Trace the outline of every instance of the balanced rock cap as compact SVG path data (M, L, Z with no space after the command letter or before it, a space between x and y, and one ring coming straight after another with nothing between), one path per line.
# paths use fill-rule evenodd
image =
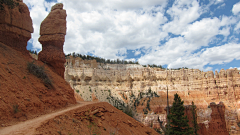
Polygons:
M62 3L59 3L55 4L53 7L52 5L51 11L58 9L63 9L63 4Z

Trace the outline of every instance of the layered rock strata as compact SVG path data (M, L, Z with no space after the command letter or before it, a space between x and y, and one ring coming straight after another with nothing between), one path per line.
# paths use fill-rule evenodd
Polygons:
M153 115L160 115L164 117L165 113L164 109L167 104L166 99L167 93L166 95L167 88L169 91L169 100L171 105L174 99L173 95L177 92L184 101L184 105L191 105L193 100L197 108L197 118L199 123L204 123L206 129L210 128L208 124L211 120L211 116L212 110L209 105L212 102L223 102L226 106L224 114L227 127L227 130L233 134L237 134L240 133L237 124L238 120L240 117L240 107L239 103L240 97L240 77L238 68L225 70L223 69L218 72L213 73L212 71L204 72L197 69L164 70L157 68L143 67L140 65L127 64L129 65L117 64L106 64L98 63L94 60L89 61L78 58L69 57L67 58L65 76L65 80L69 82L72 88L80 91L79 94L81 94L84 100L92 99L86 96L86 94L90 95L89 89L102 101L103 97L107 98L107 94L105 94L104 90L111 90L111 94L124 101L125 101L119 93L123 93L127 95L127 100L132 95L136 96L141 92L145 92L149 89L159 94L160 98L153 98L150 103L150 107ZM146 102L141 105L137 106L137 110L140 114L146 107ZM138 119L147 125L151 125L146 121L152 121L141 117L139 114ZM155 119L153 123L155 123Z
M39 41L42 45L42 50L39 54L38 59L43 62L44 62L50 66L51 66L54 71L61 76L64 77L64 73L65 69L64 67L65 59L65 55L63 51L63 46L65 41L66 29L66 10L63 9L63 4L59 3L52 7L51 11L41 24L40 31L40 35Z
M30 17L30 13L28 8L27 5L22 2L22 0L13 0L18 3L20 4L12 9L3 3L3 10L0 10L0 42L1 42L25 54L29 53L28 52L26 48L28 40L31 38L31 33L33 33L32 20Z

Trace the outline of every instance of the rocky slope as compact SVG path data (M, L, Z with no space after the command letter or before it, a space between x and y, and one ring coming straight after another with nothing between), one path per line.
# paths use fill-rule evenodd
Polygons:
M142 102L136 107L139 113L143 112L144 108L146 108L148 101L150 105L150 110L147 115L140 114L136 117L146 125L152 125L148 122L153 118L153 123L157 123L156 117L160 115L163 119L166 115L164 109L166 106L166 92L167 88L169 91L170 105L173 101L173 95L177 92L184 101L185 105L190 105L193 100L197 108L198 123L204 123L207 131L209 127L208 123L211 121L211 116L212 110L210 106L210 102L222 102L225 106L224 113L227 131L232 134L239 134L238 120L240 115L239 108L240 77L239 73L240 71L236 69L220 70L220 72L215 71L215 75L212 71L205 72L195 69L165 70L155 68L143 67L140 65L136 65L102 64L98 63L94 60L83 60L80 58L74 58L70 55L66 60L65 80L69 82L72 88L79 92L79 94L84 100L91 101L92 99L92 92L101 101L106 101L110 91L112 96L126 102L130 101L132 96L138 97L139 93L145 93L150 89L158 94L160 97L153 98L149 101L142 99ZM122 94L125 94L127 98L123 98Z
M29 11L27 5L20 0L14 0L20 4L12 9L4 5L4 10L0 11L0 80L0 126L7 126L16 122L23 121L30 119L39 115L44 114L50 112L59 108L65 107L70 104L75 104L74 92L67 82L62 78L51 70L48 66L43 63L32 58L26 48L27 42L31 37L31 33L33 32L32 22ZM51 83L51 86L46 84L45 80L43 80L30 73L29 64L30 64L34 67L32 71L36 73L40 71L49 78L48 83ZM42 68L36 68L36 64L37 65Z
M143 125L143 124L128 116L121 111L115 108L109 104L104 102L102 103L98 103L89 105L73 110L49 120L44 122L40 127L36 129L37 133L36 134L52 135L53 134L87 134L85 135L100 134L105 135L110 134L131 135L131 134L140 135L159 135L154 130Z
M43 81L30 73L27 69L27 63L35 60L29 56L23 54L1 43L0 44L0 104L0 125L7 126L9 123L27 120L38 115L47 113L58 108L64 107L70 104L76 103L74 96L74 92L67 82L65 80L55 73L47 66L43 63L39 61L33 62L37 65L45 66L46 71L53 83L53 88L49 88L44 85Z

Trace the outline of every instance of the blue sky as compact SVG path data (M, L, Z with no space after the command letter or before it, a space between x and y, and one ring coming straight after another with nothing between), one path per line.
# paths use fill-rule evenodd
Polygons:
M67 13L67 33L64 46L64 51L66 54L74 52L82 54L86 54L100 57L108 59L121 59L138 61L141 65L149 64L164 65L164 67L173 68L185 67L203 70L204 71L226 69L237 67L240 68L240 43L239 39L240 27L240 4L239 0L149 0L145 1L133 0L70 0L23 0L28 5L33 22L34 32L31 39L28 43L28 49L41 51L41 45L38 41L39 35L40 24L50 11L52 5L58 2L63 3Z

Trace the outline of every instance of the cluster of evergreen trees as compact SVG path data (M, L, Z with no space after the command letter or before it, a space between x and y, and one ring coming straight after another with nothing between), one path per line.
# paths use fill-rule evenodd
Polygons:
M38 55L37 51L28 50L31 54L35 54Z
M147 67L148 66L154 68L154 67L157 68L166 69L160 65L157 65L153 64L151 65L143 65L143 67Z
M147 67L148 66L152 68L156 68L167 69L165 68L161 65L157 65L153 64L151 65L143 65L143 67ZM171 68L171 70L179 70L183 68L185 69L189 69L187 67L184 67L180 68ZM169 70L168 67L167 70Z
M79 57L83 59L83 60L87 59L85 60L91 60L95 59L96 61L100 63L104 63L105 65L105 63L112 64L140 64L137 62L132 61L120 60L121 59L114 60L106 59L98 57L96 57L88 55L82 55L74 52L72 53L71 53L67 55L66 56L66 57L71 55L72 56L76 58L77 57Z

